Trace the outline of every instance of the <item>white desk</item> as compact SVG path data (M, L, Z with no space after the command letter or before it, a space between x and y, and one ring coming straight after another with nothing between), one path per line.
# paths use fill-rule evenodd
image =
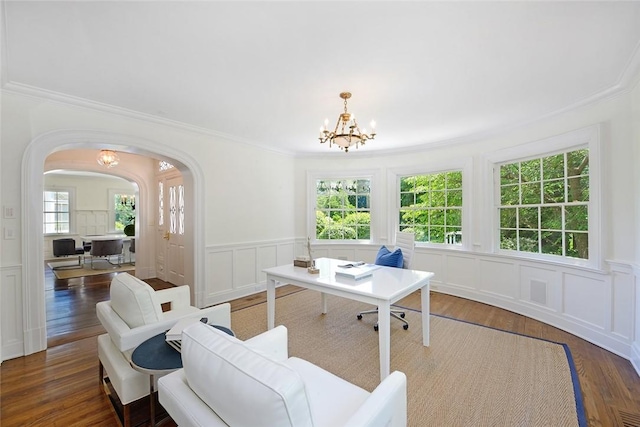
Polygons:
M382 267L374 271L372 276L355 281L350 279L335 277L337 265L345 264L349 261L326 258L318 258L315 266L321 270L319 274L309 274L306 268L296 267L292 264L269 268L263 270L267 276L267 314L268 330L275 327L275 289L278 283L291 284L318 291L322 293L322 313L327 313L327 303L326 294L334 295L375 305L378 309L380 371L381 381L390 374L390 305L421 288L421 299L423 342L423 346L429 346L430 280L435 273L386 267Z

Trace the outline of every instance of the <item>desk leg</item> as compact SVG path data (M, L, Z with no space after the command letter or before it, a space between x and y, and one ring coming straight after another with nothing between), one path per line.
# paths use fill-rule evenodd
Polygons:
M322 315L323 314L327 314L328 309L327 296L325 293L321 293Z
M276 281L267 276L267 324L268 330L275 328L275 291Z
M149 375L150 381L150 425L151 427L155 427L155 406L154 385L154 375Z
M428 283L421 288L421 301L422 321L423 343L424 346L428 347L430 343L430 284Z
M380 381L384 380L390 373L390 305L388 301L378 304L378 322L379 344L380 372Z

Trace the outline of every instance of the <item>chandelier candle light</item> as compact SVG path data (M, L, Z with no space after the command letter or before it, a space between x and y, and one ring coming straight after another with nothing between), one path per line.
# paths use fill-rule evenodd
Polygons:
M356 121L355 116L347 111L347 101L351 96L351 92L343 92L339 95L344 101L344 112L339 115L335 128L332 132L327 129L329 119L325 119L324 125L320 129L320 133L319 138L321 143L329 142L330 147L334 144L338 145L343 151L348 152L350 147L354 145L357 149L360 144L364 145L367 140L372 140L376 137L375 126L375 120L370 123L372 130L371 134L367 134L365 129L360 129Z
M98 155L97 160L98 164L110 168L115 166L119 164L119 160L120 160L118 155L115 151L111 150L101 150Z

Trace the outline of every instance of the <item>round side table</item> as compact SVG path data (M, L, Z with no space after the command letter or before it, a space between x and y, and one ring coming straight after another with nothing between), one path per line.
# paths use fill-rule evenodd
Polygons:
M167 374L183 367L181 357L181 353L166 342L165 331L148 339L135 348L131 356L131 366L136 370L142 373L149 375L150 381L150 426L155 427L155 392L155 376ZM231 329L217 325L210 325L232 336L236 336Z

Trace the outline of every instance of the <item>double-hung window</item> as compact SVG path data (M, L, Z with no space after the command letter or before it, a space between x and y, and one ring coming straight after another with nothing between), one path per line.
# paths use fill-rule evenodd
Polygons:
M423 242L443 244L461 245L463 236L463 170L449 170L444 172L399 176L398 182L399 205L398 214L398 227L399 231L414 233L416 242Z
M589 259L589 148L583 148L527 160L502 164L499 168L500 188L499 216L500 220L500 249L554 255L584 259Z
M600 142L598 125L508 149L489 156L489 160L493 165L494 176L495 248L501 252L580 265L585 264L599 267L602 252L600 247L601 199Z
M315 213L315 218L309 222L315 229L315 239L324 241L359 240L372 240L372 226L371 217L373 209L372 204L372 185L373 177L369 175L336 176L314 175L309 180L314 194L313 201L313 207L311 211Z
M71 211L70 207L71 203L71 192L68 190L46 190L43 194L43 232L46 234L53 234L70 233L71 227Z

